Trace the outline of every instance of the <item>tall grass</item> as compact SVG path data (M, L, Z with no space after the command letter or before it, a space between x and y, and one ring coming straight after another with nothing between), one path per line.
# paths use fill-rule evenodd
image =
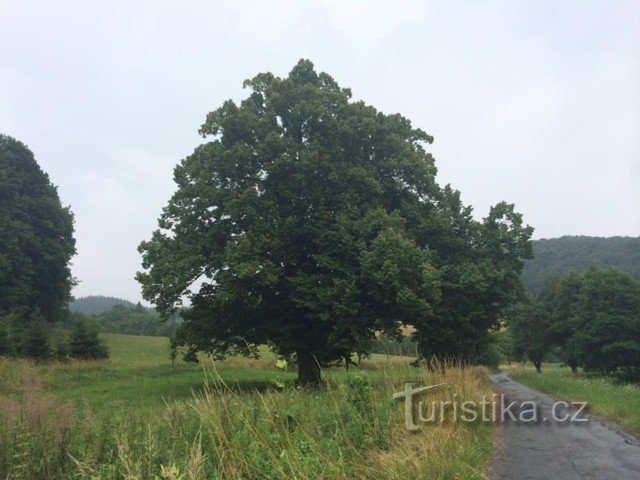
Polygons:
M404 430L403 405L393 402L392 395L408 379L426 384L444 383L449 386L432 397L438 400L450 399L454 391L460 399L476 399L491 393L485 370L450 365L430 370L387 367L376 374L329 374L327 384L319 390L300 390L288 385L284 390L247 391L227 383L215 372L209 373L205 389L186 402L177 402L166 406L161 417L155 419L135 410L113 424L107 418L97 423L88 408L78 411L73 404L58 401L45 391L35 369L25 364L18 398L2 397L0 411L0 478L13 479L99 478L104 479L198 479L226 478L285 479L392 478L484 478L482 472L491 450L490 426L483 423L431 425L414 435Z
M618 424L636 434L640 436L640 384L621 384L615 379L610 377L581 373L576 375L572 374L569 368L554 366L543 366L542 374L538 374L530 367L515 366L508 370L512 378L543 392L568 401L587 402L587 410Z

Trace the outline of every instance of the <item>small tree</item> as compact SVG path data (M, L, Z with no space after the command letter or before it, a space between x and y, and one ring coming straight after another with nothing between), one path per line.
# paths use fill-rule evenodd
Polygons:
M537 373L541 373L541 364L552 347L551 341L552 337L551 321L550 317L541 305L531 299L528 303L520 306L511 312L509 320L509 330L512 338L515 354L523 354L533 362Z
M8 322L4 317L0 316L0 357L9 356L11 352L11 346L9 334Z
M25 316L28 318L23 327L22 342L21 352L23 356L39 361L48 360L51 356L51 351L49 341L49 331L47 323L44 318L38 313Z
M577 347L575 333L579 330L578 323L577 310L583 276L573 272L563 277L549 280L545 283L542 291L538 298L541 305L551 317L551 342L559 348L559 356L562 361L571 368L572 372L576 375L579 362L580 351Z
M512 362L518 362L522 360L522 353L517 351L514 345L512 335L509 329L505 329L497 332L494 335L498 351L503 358L510 366Z
M105 343L99 338L97 330L93 327L88 327L85 322L78 322L71 334L70 349L70 357L83 360L96 359L104 359L109 358L109 352Z
M66 363L69 359L69 344L67 340L63 338L59 338L55 345L54 353L55 359Z

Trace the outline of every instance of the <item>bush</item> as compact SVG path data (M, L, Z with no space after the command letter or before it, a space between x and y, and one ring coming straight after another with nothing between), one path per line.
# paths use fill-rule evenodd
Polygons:
M482 365L494 369L498 369L501 359L501 354L497 340L495 337L490 337L490 341L470 359L470 363L474 365Z
M0 317L0 357L7 356L11 355L10 343L9 330L7 322L4 317Z
M109 353L106 344L99 338L97 330L93 327L89 328L85 322L78 322L71 334L70 347L69 352L71 357L84 360L95 359L105 359L109 358Z
M21 352L23 356L40 361L49 359L51 356L51 351L49 343L49 328L44 318L38 313L29 315L24 325L23 330Z
M65 362L69 360L69 354L70 349L69 344L65 338L60 338L56 344L54 353L55 359L60 361Z

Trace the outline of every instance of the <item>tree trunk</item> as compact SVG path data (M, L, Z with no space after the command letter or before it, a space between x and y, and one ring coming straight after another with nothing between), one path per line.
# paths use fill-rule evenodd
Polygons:
M536 369L536 373L540 374L541 372L541 361L533 361L534 364Z
M570 364L571 370L574 375L578 373L578 369L576 365L572 364L571 366Z
M312 386L310 387L318 386L321 382L321 372L319 364L314 356L307 352L297 352L298 368L298 375L297 384L301 386Z

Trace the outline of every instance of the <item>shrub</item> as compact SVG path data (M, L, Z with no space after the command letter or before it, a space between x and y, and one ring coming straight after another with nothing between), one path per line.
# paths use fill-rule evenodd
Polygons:
M0 317L0 357L5 356L9 356L11 352L10 345L9 331L7 323L4 317Z
M69 351L70 349L69 344L65 338L60 338L56 344L54 353L55 359L61 361L65 362L69 360Z
M23 328L22 345L21 352L23 356L40 361L49 359L51 356L51 351L49 343L49 328L44 318L40 314L36 313L29 316Z
M70 357L83 360L96 359L105 359L109 358L109 352L105 343L99 338L97 330L92 327L88 327L83 321L77 323L71 334L70 347Z

